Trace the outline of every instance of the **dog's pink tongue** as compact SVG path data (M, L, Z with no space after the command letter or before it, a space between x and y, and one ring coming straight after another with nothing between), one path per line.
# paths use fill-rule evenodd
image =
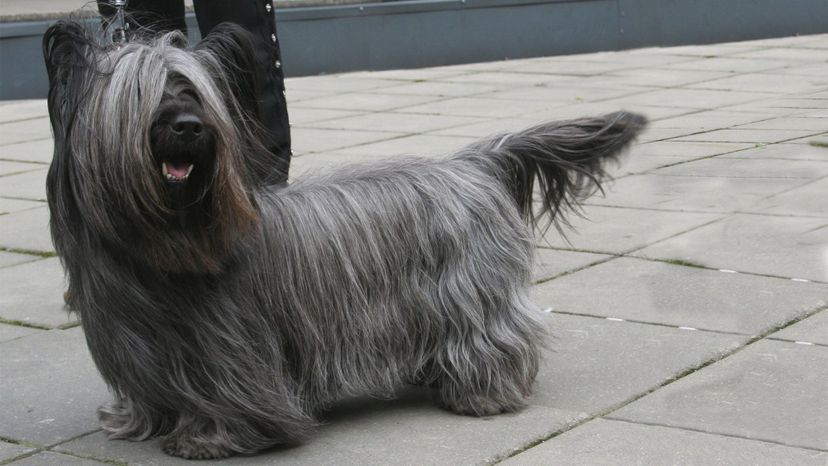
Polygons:
M185 176L191 165L187 163L173 163L167 162L167 171L172 175L177 178L181 178Z

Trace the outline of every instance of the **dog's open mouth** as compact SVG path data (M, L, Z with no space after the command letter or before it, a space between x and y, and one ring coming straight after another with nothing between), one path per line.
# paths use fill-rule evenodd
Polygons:
M161 163L162 175L168 182L179 183L186 181L189 177L194 167L195 164L183 162L171 162L165 161Z

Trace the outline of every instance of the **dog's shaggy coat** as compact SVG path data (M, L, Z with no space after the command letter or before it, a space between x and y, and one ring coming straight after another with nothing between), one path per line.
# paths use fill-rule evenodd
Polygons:
M91 354L116 400L98 410L103 427L114 438L142 439L163 434L162 448L169 454L191 458L214 458L302 440L314 426L319 412L344 397L356 395L389 396L406 382L433 387L442 406L461 414L486 415L517 410L527 403L545 334L536 308L528 299L534 244L532 228L542 214L563 222L562 212L596 189L604 174L602 164L618 155L644 125L644 118L627 113L547 124L480 142L441 159L404 158L370 165L335 167L329 175L299 179L286 187L265 187L255 175L265 157L256 139L249 41L236 26L221 27L190 51L177 33L113 48L96 45L77 24L60 22L45 33L44 51L51 82L49 104L56 149L47 180L52 236L69 278L69 303L80 315ZM203 122L182 142L170 121L183 115ZM166 166L186 166L192 170L189 180L170 180ZM533 192L539 196L539 211L533 213Z

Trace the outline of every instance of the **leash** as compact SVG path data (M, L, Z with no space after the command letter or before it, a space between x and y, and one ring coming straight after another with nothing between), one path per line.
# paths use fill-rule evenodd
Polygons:
M115 25L112 35L112 41L117 46L123 45L129 41L129 24L126 20L125 13L125 8L128 0L110 0L111 5L115 8L115 16L113 22Z

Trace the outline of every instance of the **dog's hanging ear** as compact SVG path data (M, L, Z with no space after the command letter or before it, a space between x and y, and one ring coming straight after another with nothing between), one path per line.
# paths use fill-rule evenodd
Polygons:
M237 24L224 22L218 25L195 47L196 51L206 52L209 57L204 63L214 75L214 79L218 82L226 82L230 91L242 110L255 119L259 116L255 55L253 40L250 33Z
M50 223L53 241L61 257L65 257L69 252L77 249L72 243L78 239L78 230L80 215L77 201L73 191L72 167L75 163L68 140L79 105L86 96L89 89L87 76L93 64L94 44L83 25L73 22L61 21L49 27L44 35L42 44L44 58L49 80L48 107L54 138L54 153L47 177L47 198L51 212Z
M90 67L90 53L92 41L83 26L78 23L60 21L49 27L43 37L43 53L49 80L48 107L56 139L62 135L62 130L67 123L67 119L72 115L76 102L82 97L81 87L85 81L78 76L88 71Z

